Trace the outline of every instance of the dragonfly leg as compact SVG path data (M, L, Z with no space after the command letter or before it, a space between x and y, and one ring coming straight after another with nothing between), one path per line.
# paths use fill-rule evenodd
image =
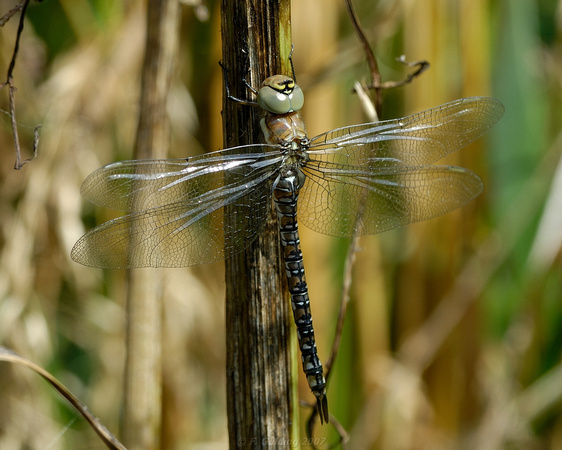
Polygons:
M219 64L222 69L225 89L226 95L228 99L237 103L249 106L255 107L259 107L258 103L254 101L243 100L232 95L231 96L228 80L228 71L224 64L220 60ZM248 89L256 95L257 95L257 90L248 83L244 77L243 82Z

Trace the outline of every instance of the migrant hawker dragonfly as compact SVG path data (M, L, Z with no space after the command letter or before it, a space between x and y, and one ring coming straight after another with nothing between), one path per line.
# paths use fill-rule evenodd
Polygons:
M75 244L71 254L72 259L84 265L107 268L156 267L181 267L218 261L242 251L257 237L274 204L278 220L285 267L305 373L310 387L317 400L317 408L322 421L329 421L323 370L317 354L297 225L297 209L300 222L318 232L334 236L346 236L372 234L444 214L468 202L482 191L482 183L478 176L463 168L430 164L478 139L499 120L505 110L500 102L491 98L479 97L460 99L405 118L339 128L309 139L299 112L304 101L301 89L289 76L276 75L266 79L257 93L257 103L266 113L261 123L266 143L235 147L183 159L123 161L107 165L88 176L82 187L83 196L101 206L126 211L126 215L105 223L90 231ZM224 206L237 205L238 216L225 221Z

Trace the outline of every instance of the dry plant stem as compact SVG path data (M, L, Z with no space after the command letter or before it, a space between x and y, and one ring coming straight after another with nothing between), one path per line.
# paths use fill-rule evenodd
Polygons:
M127 354L125 374L125 400L123 422L123 440L129 448L158 448L160 439L161 419L161 337L162 305L160 280L162 271L155 269L135 269L128 272L129 288L127 302ZM169 126L166 113L166 101L177 52L177 43L179 27L179 6L177 0L150 0L148 4L146 50L142 71L139 124L138 125L134 153L135 159L158 158L165 158L169 144Z
M352 4L351 0L345 0L346 6L351 20L357 34L363 46L368 64L371 72L372 83L375 87L376 93L376 97L375 104L370 103L368 96L359 83L356 83L355 91L359 94L365 110L373 121L378 120L382 104L382 91L378 87L381 83L381 77L376 59L362 29L355 11ZM340 347L344 321L350 297L350 292L353 266L357 249L357 236L354 235L346 255L344 270L344 281L334 340L331 349L330 356L325 365L326 375L326 380L328 381L330 373ZM309 421L308 428L309 435L311 431L311 421ZM360 220L361 214L359 211L358 216L358 220Z
M32 160L37 155L38 135L39 126L35 128L33 153L33 157L22 161L16 117L15 100L15 94L16 88L13 82L13 73L19 48L19 44L23 29L26 10L29 4L30 0L24 0L9 11L0 18L0 26L2 26L17 12L21 10L20 20L19 22L14 49L7 73L7 77L5 82L0 87L9 86L9 104L12 130L16 155L16 160L14 165L14 169L19 170L28 162Z
M326 361L325 365L326 379L329 378L335 359L336 358L340 347L343 330L343 326L350 298L350 292L352 281L352 276L353 266L355 262L355 256L358 246L358 237L354 235L347 250L344 266L343 284L339 310L334 340L332 346L329 359Z
M16 5L6 13L0 18L0 26L4 26L11 18L14 15L25 7L26 8L29 2L29 0L24 0Z
M346 254L342 292L335 334L329 358L325 364L325 376L327 382L340 347L344 323L348 305L350 300L350 292L352 280L352 274L358 243L358 237L354 234ZM374 85L379 86L381 81L381 77L375 57L365 36L360 25L354 9L351 0L346 0L346 4L350 18L359 37L363 46L370 69L373 82ZM359 83L356 83L355 91L361 94L361 99L365 106L365 111L367 111L373 121L378 120L382 103L382 89L376 88L376 98L374 106L370 101L365 89L362 88ZM307 423L307 436L312 436L313 427L316 420L317 411L313 411ZM339 435L343 442L347 434L343 428ZM361 220L362 211L358 211L357 220Z
M334 338L329 358L324 365L326 380L328 380L341 344L344 323L350 299L350 294L352 282L352 274L358 245L359 237L354 235L347 250L344 266L343 283L340 305ZM377 121L377 114L373 105L368 95L367 88L356 82L355 89L361 100L363 108L370 120ZM348 441L349 437L347 432L339 422L335 422L333 418L335 430L339 433L343 445ZM311 436L315 417L314 413L307 423L307 435ZM362 215L362 211L358 211L358 221Z
M340 436L340 440L339 444L341 444L343 450L346 448L346 444L348 443L350 439L350 435L349 434L342 424L336 419L332 417L330 423L334 428L339 435Z
M397 82L392 81L383 83L375 56L364 33L352 4L351 0L345 1L350 18L364 49L371 74L372 82L369 86L364 87L360 83L356 83L354 90L358 94L363 105L364 110L371 121L379 121L382 104L382 90L388 88L399 87L409 83L427 69L430 65L425 60L408 63L402 56L398 60L409 67L417 66L416 70L401 81ZM335 335L329 358L325 364L326 380L328 380L340 346L344 323L350 296L353 267L358 244L358 237L354 235L346 255L344 270L344 280ZM369 88L374 88L376 93L375 104L371 102L366 92ZM308 432L310 436L313 415L308 424ZM361 220L362 213L358 212L358 220Z
M381 83L377 86L373 84L366 86L370 89L373 88L388 89L400 87L404 86L409 83L413 81L413 79L419 76L429 68L430 66L429 62L425 60L421 60L410 62L406 60L404 55L403 55L395 59L401 63L408 67L417 67L413 72L408 74L403 80L397 81L392 81Z
M350 18L363 47L370 71L371 74L372 84L375 90L375 108L379 116L380 116L382 104L382 90L380 87L382 79L380 73L376 59L367 39L363 31L351 0L345 0L345 2Z
M350 439L350 435L341 423L334 416L330 416L330 425L335 431L339 436L339 441L331 442L328 448L340 448L344 450L346 449L346 445ZM311 448L315 449L319 448L314 443L313 437L313 433L314 427L317 421L318 414L313 404L303 402L301 406L306 406L310 408L314 408L314 412L310 415L306 423L306 427L307 437L312 441Z
M415 71L407 75L404 80L383 82L380 73L376 59L358 19L351 0L345 0L346 5L350 18L363 47L371 75L372 82L367 87L375 90L375 108L379 117L381 112L382 104L382 91L385 89L400 87L410 83L415 78L420 75L429 68L429 62L422 60L411 62L407 62L403 56L399 57L398 61L409 67L417 67Z
M58 380L51 374L31 361L4 347L0 347L0 361L9 362L28 368L32 370L42 377L62 395L84 418L90 425L108 448L113 449L125 450L125 448L115 437L112 433L108 431L98 418L93 415L83 403Z
M8 75L8 80L6 83L9 87L9 104L11 124L14 142L14 146L16 155L16 160L14 164L14 170L20 170L22 166L30 160L22 161L21 153L21 149L19 140L19 136L17 126L15 103L15 93L16 89L14 84L13 79L11 74ZM14 57L15 59L15 52Z
M292 392L292 357L289 342L295 339L294 332L290 327L291 315L283 265L280 260L278 231L273 213L264 230L247 250L226 261L227 401L230 448L277 448L298 437L295 401ZM237 1L222 0L221 4L223 56L222 62L226 70L231 94L238 99L256 100L244 84L244 79L253 87L259 86L265 77L278 73L291 74L288 56L291 48L290 27L290 4L289 0ZM223 106L224 147L263 142L259 121L260 117L257 109L228 100L225 94ZM225 210L225 227L233 214L233 207ZM249 227L257 227L258 223L249 223Z
M326 377L326 381L329 378L330 372L340 347L344 321L350 297L349 294L351 286L353 265L355 260L355 255L357 248L357 237L353 236L352 240L346 255L344 270L344 281L334 340L331 349L330 356L325 365ZM378 86L381 80L381 77L376 60L359 22L352 4L350 0L345 1L348 10L349 16L363 46L370 69L373 83ZM377 99L373 109L372 105L365 106L365 111L374 112L374 116L370 112L371 120L375 121L379 115L382 102L378 88L377 90ZM360 85L357 83L355 88L356 92L363 94L364 90L359 90ZM361 99L364 104L368 101L368 96L361 95ZM359 219L361 214L357 214Z

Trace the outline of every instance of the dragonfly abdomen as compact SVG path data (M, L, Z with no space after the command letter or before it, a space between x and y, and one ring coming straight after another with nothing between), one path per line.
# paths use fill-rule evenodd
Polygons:
M304 266L298 231L297 212L297 203L299 191L304 181L304 175L299 169L287 168L275 182L273 188L273 196L278 219L281 244L283 248L284 263L286 272L299 345L301 351L303 370L310 388L317 399L317 407L321 420L328 422L328 414L326 394L326 384L321 363L317 353L308 292L305 276Z

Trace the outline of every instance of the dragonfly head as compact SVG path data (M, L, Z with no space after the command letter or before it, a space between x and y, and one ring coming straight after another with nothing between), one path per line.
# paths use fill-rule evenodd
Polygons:
M258 105L263 109L273 114L284 114L300 110L304 102L304 95L301 89L292 78L284 75L275 75L265 79L259 91L257 97Z

